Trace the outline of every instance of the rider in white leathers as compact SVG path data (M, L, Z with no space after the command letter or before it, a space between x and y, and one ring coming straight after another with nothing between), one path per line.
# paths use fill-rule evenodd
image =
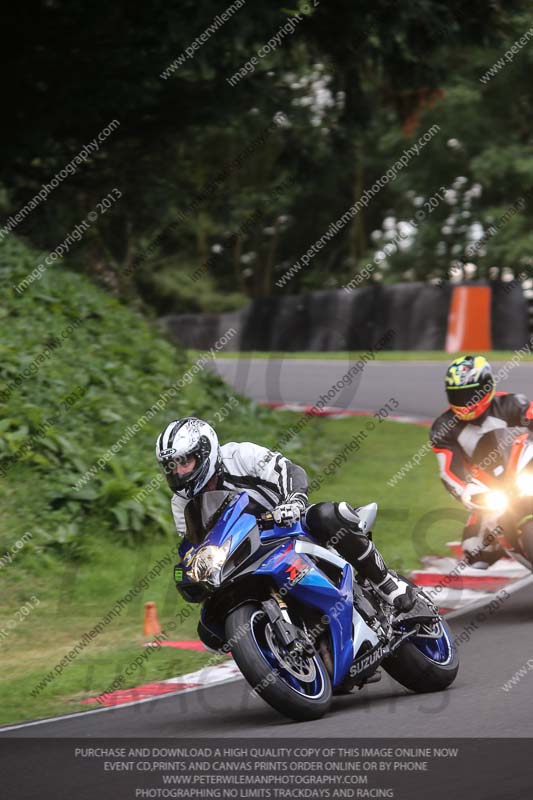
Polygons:
M215 431L208 423L193 417L187 417L170 423L157 438L156 455L164 470L167 481L173 492L171 504L177 530L180 535L186 536L184 509L189 500L202 492L220 489L246 490L250 499L248 511L257 516L266 511L272 511L276 524L289 526L300 519L304 528L325 547L334 542L335 548L362 576L370 581L378 594L399 611L408 611L414 606L415 594L411 587L387 569L382 557L366 534L362 520L363 514L346 502L324 502L310 504L308 498L308 482L305 470L279 453L250 442L230 442L220 447Z

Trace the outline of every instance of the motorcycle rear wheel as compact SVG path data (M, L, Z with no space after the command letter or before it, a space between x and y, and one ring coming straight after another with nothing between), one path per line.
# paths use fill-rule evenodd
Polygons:
M412 691L418 693L424 693L444 690L453 683L458 672L459 666L459 658L457 650L452 644L451 633L446 622L442 619L443 636L438 641L419 637L408 639L396 650L394 654L383 661L381 665L393 679Z

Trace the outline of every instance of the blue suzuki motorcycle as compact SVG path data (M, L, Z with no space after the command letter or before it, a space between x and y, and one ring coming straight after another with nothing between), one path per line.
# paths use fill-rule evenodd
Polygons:
M198 632L205 645L217 651L230 652L246 680L267 703L290 719L305 720L320 718L329 710L333 693L342 694L380 679L380 665L402 685L417 693L442 690L452 683L458 671L458 657L448 627L429 598L418 589L416 606L408 613L399 613L386 604L334 549L321 546L297 523L289 528L278 527L269 512L258 519L247 511L249 500L247 492L221 491L206 492L189 501L185 510L187 537L180 549L181 560L174 572L177 588L188 602L203 603ZM378 506L373 503L358 510L366 531L370 534Z

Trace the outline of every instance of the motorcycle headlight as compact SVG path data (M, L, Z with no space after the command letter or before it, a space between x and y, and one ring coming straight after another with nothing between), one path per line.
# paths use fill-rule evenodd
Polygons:
M230 539L221 546L209 545L200 549L195 555L192 560L189 569L189 575L192 580L198 582L208 580L214 582L217 576L225 562L230 548Z
M525 472L518 475L516 479L516 485L522 495L533 495L533 472Z
M488 510L495 511L499 511L503 512L507 507L508 501L506 494L501 491L491 491L473 498L473 501L478 503Z

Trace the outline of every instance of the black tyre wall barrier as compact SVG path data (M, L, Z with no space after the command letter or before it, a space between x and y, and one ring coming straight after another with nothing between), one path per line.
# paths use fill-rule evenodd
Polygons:
M500 350L516 350L525 346L529 341L529 324L527 303L525 299L521 285L515 282L509 283L491 282L492 294L491 307L493 348Z
M438 285L417 282L388 285L372 285L347 292L342 289L317 291L299 295L281 295L256 300L240 311L221 314L193 314L169 315L162 320L175 340L187 348L209 349L232 327L236 332L224 350L297 351L371 350L386 337L385 350L443 350L445 346L449 308L453 287L446 283ZM520 286L493 282L492 287L492 332L494 349L518 349L528 341L528 318L527 305Z

